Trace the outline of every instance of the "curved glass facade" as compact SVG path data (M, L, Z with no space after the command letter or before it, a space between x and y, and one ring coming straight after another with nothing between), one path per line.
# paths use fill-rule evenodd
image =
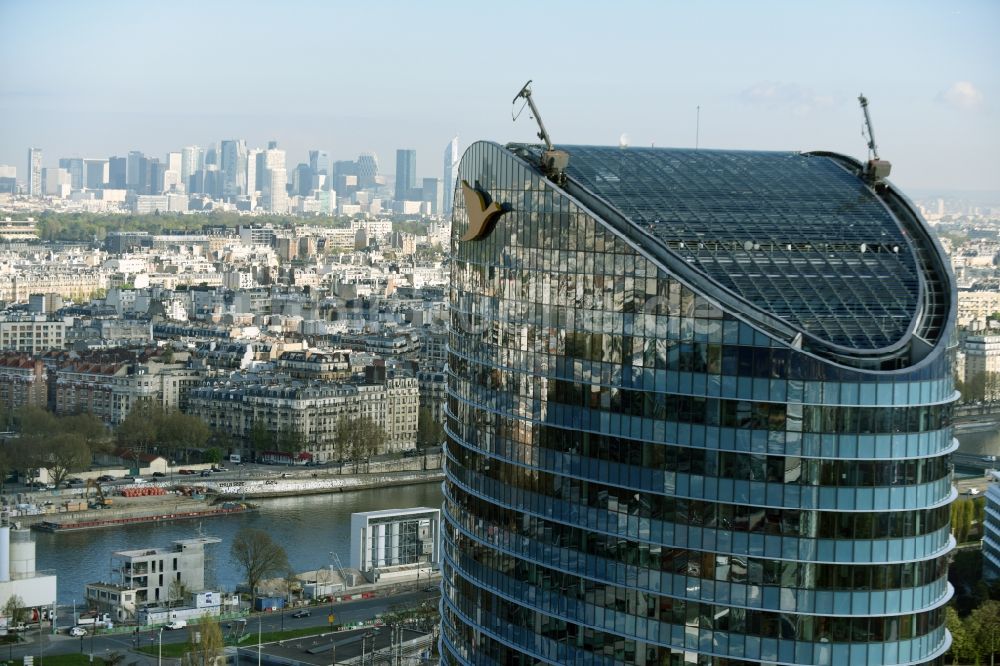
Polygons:
M952 284L919 219L892 188L869 189L844 159L823 155L642 150L636 166L623 167L622 149L563 147L571 156L567 182L556 186L535 167L533 147L473 143L460 163L460 177L508 209L483 240L461 242L470 220L460 195L453 206L450 358L443 544L442 654L447 664L937 664L950 643L942 612L952 593L946 579L949 530L952 377L948 338ZM716 239L728 216L754 231L765 247L739 246L734 235ZM755 270L770 271L767 284L742 291L720 280L726 264L740 264L735 282L753 280ZM906 247L874 258L856 224ZM806 265L830 283L795 287ZM802 173L802 186L773 183L777 166L783 179ZM822 234L846 238L854 245L823 246ZM677 252L687 233L704 247ZM796 215L811 220L806 241ZM706 253L712 242L731 243L713 255ZM843 213L843 197L857 198L857 205ZM772 215L768 196L783 199ZM886 277L882 298L874 281Z

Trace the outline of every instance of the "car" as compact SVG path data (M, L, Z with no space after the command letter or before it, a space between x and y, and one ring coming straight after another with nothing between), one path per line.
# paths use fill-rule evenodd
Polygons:
M202 470L200 474L201 477L206 477L211 476L212 473L211 470Z
M976 495L980 494L980 490L978 488L974 487L970 487L967 491L968 496L969 495Z
M185 628L187 626L187 622L184 620L174 620L164 626L164 629L171 630L177 630Z
M115 480L115 477L114 477L110 475L103 475L96 478L100 482L111 482Z
M193 470L189 469L180 469L178 473L182 475L191 475L197 473Z
M302 618L311 616L311 611L302 609L295 612L291 614L291 618Z
M166 476L167 475L163 472L157 472L152 472L152 476L158 478L162 478Z
M213 467L211 470L212 472L219 473L228 471L227 467L221 466L216 466L218 467Z
M87 635L87 632L85 628L79 626L75 626L70 628L68 632L70 636L77 637L81 637Z
M66 483L70 485L80 485L85 483L83 479L79 477L72 477L68 479L67 478Z

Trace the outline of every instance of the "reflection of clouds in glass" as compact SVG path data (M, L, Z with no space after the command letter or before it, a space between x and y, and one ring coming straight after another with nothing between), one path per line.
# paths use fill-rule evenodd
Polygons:
M788 108L796 115L806 115L817 109L829 107L833 104L834 100L832 96L818 94L810 88L791 83L769 82L760 82L741 92L740 97L745 103L766 106L770 108Z
M980 107L983 102L983 95L970 81L958 81L945 91L939 93L937 99L954 107L962 109L971 109Z

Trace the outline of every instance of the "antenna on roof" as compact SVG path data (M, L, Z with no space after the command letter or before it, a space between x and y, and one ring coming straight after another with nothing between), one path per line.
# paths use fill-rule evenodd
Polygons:
M869 159L864 170L864 175L869 182L874 185L878 185L889 176L891 169L891 163L885 160L881 160L879 156L873 132L873 128L868 108L868 99L861 93L858 99L864 114L865 120L865 128L863 129L862 136L867 132L867 145L869 152Z
M532 98L532 93L530 88L531 80L529 80L522 88L512 101L512 105L520 98L524 98L539 127L538 138L544 141L546 148L542 155L541 166L547 177L561 184L565 177L564 171L568 163L569 155L564 151L555 149Z
M697 151L699 147L700 123L700 104L696 108L696 137L695 148Z

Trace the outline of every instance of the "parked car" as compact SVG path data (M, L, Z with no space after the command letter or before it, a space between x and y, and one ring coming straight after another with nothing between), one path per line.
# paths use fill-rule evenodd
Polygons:
M72 477L68 479L67 478L66 483L70 485L80 485L85 483L83 479L78 477Z
M202 470L200 474L201 477L208 477L212 474L211 470Z
M311 611L303 609L295 612L291 614L291 618L302 618L311 616Z
M114 477L110 475L103 475L96 479L100 482L110 482L115 480L115 477Z
M175 620L163 626L166 630L177 630L185 628L187 626L187 622L184 620Z
M178 473L182 475L191 475L197 473L193 470L189 469L180 469Z
M216 467L212 467L211 471L217 473L225 472L229 470L226 467L222 466L214 466Z
M75 637L80 637L84 636L88 633L85 628L79 626L75 626L70 628L68 632L70 636Z
M166 476L166 474L162 472L152 472L152 476L157 478L161 478Z

